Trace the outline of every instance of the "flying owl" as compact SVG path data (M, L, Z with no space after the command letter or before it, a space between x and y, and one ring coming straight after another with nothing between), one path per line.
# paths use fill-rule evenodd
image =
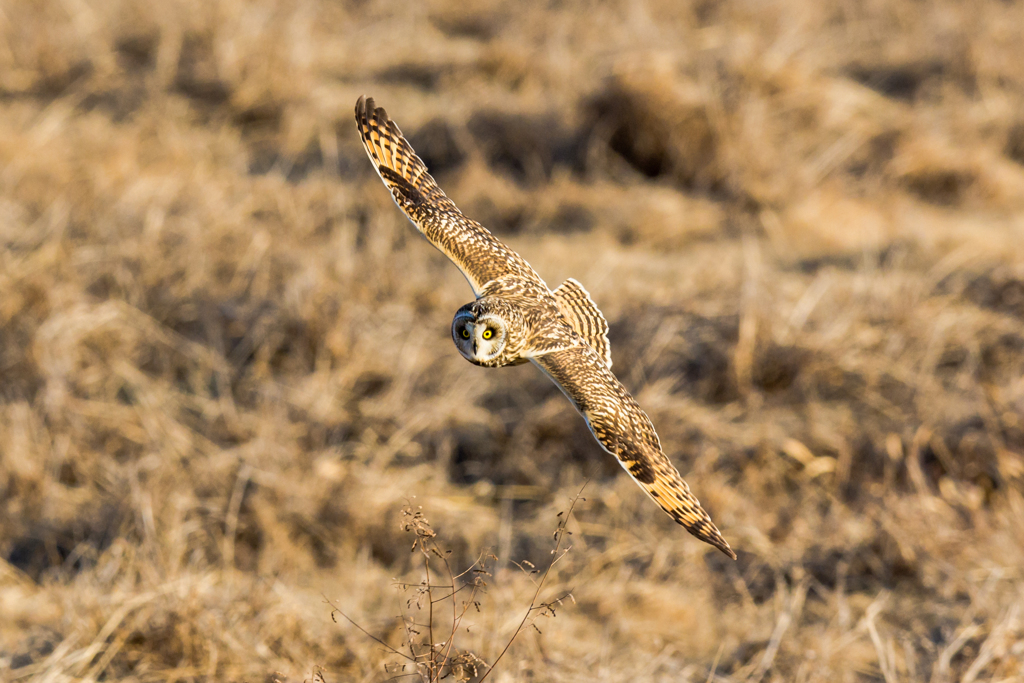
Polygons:
M552 291L522 256L506 246L481 225L465 216L438 186L395 123L370 99L358 98L354 115L365 150L398 206L425 237L463 272L477 299L456 311L451 330L458 352L471 363L489 368L532 362L555 383L578 410L602 448L616 458L636 482L672 518L699 539L713 545L732 558L737 557L664 452L650 419L611 371L612 362L606 320L582 285L571 278Z

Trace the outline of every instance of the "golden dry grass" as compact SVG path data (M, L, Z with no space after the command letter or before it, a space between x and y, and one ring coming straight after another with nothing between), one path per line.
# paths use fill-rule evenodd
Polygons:
M385 679L386 651L346 624L334 624L325 597L389 642L400 641L398 578L419 579L398 520L405 502L421 505L460 567L490 547L500 562L461 646L492 662L530 602L531 582L508 561L543 563L558 512L589 478L571 524L574 547L549 578L552 594L571 588L578 602L519 639L488 681L1012 681L1024 677L1024 77L1024 20L1019 3L946 1L503 3L67 0L6 0L0 7L0 672L4 680L305 680L321 667L327 681ZM472 296L457 271L412 232L363 157L349 112L360 93L374 96L404 128L452 198L528 258L550 284L576 276L610 318L616 372L650 413L669 452L740 556L734 564L682 532L603 454L560 393L531 367L483 370L462 361L447 336L452 313Z

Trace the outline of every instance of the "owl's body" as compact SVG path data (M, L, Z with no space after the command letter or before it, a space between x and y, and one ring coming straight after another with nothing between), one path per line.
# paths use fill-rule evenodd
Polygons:
M650 419L612 372L607 322L582 285L571 279L552 291L525 260L479 224L463 215L432 179L425 166L383 109L375 107L372 99L358 99L355 118L368 155L394 199L420 232L460 268L478 299L457 310L452 326L453 341L461 354L471 362L489 368L533 362L559 387L583 416L602 449L615 456L645 492L690 533L736 559L730 547L665 454Z
M485 367L498 367L526 362L554 350L579 346L585 344L560 306L557 291L553 293L542 281L525 280L516 276L506 275L485 285L476 301L467 304L457 311L453 328L453 338L458 348L469 361ZM499 353L493 355L470 350L458 332L458 321L464 317L470 321L488 317L494 316L504 329L494 329L495 339L500 333L508 336Z

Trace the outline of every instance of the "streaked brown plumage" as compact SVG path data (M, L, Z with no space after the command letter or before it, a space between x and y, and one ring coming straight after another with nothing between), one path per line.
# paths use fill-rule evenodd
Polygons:
M478 223L464 216L440 189L394 122L370 99L359 98L354 114L366 152L394 199L420 232L461 269L478 299L460 308L453 321L452 336L461 354L471 362L491 368L531 361L555 382L582 415L602 448L615 456L646 493L689 532L735 559L737 557L664 452L650 419L612 373L607 322L582 285L571 278L552 292L527 262Z

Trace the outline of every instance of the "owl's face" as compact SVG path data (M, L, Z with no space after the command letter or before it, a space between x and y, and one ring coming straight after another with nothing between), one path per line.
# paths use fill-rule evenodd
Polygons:
M508 326L502 318L494 313L479 313L464 307L455 316L452 326L453 339L461 355L472 363L479 365L501 365L508 338Z

